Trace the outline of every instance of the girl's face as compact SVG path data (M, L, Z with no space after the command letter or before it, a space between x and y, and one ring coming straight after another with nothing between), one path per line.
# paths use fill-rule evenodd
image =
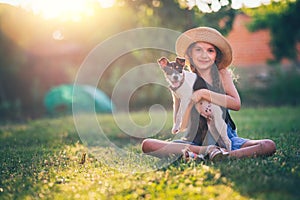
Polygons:
M217 54L217 52L214 46L211 44L204 42L197 42L193 47L191 50L191 55L190 55L193 62L195 68L200 71L202 70L209 69L215 62Z

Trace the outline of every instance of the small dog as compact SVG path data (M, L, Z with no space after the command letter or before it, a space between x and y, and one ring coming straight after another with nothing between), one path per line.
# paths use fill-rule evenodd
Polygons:
M186 113L186 110L190 102L193 91L197 89L202 89L207 88L205 81L194 73L184 70L185 64L185 59L177 57L175 61L170 62L167 58L163 57L158 60L160 66L163 71L170 88L173 98L173 122L172 133L175 134L182 132L187 128L185 123L183 123L183 118ZM205 145L209 145L218 143L218 145L230 151L231 149L231 142L227 135L227 126L222 116L223 112L220 106L215 105L205 101L198 102L204 105L207 110L213 114L212 123L207 123L207 120L202 116L199 117L200 122L196 120L190 120L190 128L194 122L198 128L196 131L197 133L192 141L198 144ZM215 141L212 141L206 137L208 130L213 138L211 138Z

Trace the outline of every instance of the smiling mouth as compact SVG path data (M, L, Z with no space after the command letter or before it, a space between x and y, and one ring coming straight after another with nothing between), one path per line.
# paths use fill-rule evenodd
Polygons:
M179 87L180 85L180 81L172 81L172 86L175 87Z
M200 63L209 63L211 61L209 60L199 60Z

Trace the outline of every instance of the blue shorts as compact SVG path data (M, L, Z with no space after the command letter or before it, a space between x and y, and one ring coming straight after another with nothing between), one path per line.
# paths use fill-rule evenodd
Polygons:
M232 143L232 147L231 150L235 150L240 149L243 144L249 140L250 139L246 139L244 138L238 137L236 130L233 130L231 126L228 123L227 128L227 134ZM187 144L200 146L190 141L184 140L175 140L172 142L178 143L182 143Z
M250 139L246 139L244 138L238 137L236 130L233 130L231 126L228 123L227 128L227 134L232 143L232 149L230 150L235 150L240 149L243 144L249 140Z

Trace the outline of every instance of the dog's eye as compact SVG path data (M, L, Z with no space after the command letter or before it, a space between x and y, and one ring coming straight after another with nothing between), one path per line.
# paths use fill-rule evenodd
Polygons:
M177 65L175 67L178 72L181 73L182 71L182 67Z
M167 75L171 75L173 72L173 71L172 67L165 67L164 70Z
M166 73L166 74L170 75L168 74L172 74L172 69L169 67L165 67L164 70Z

